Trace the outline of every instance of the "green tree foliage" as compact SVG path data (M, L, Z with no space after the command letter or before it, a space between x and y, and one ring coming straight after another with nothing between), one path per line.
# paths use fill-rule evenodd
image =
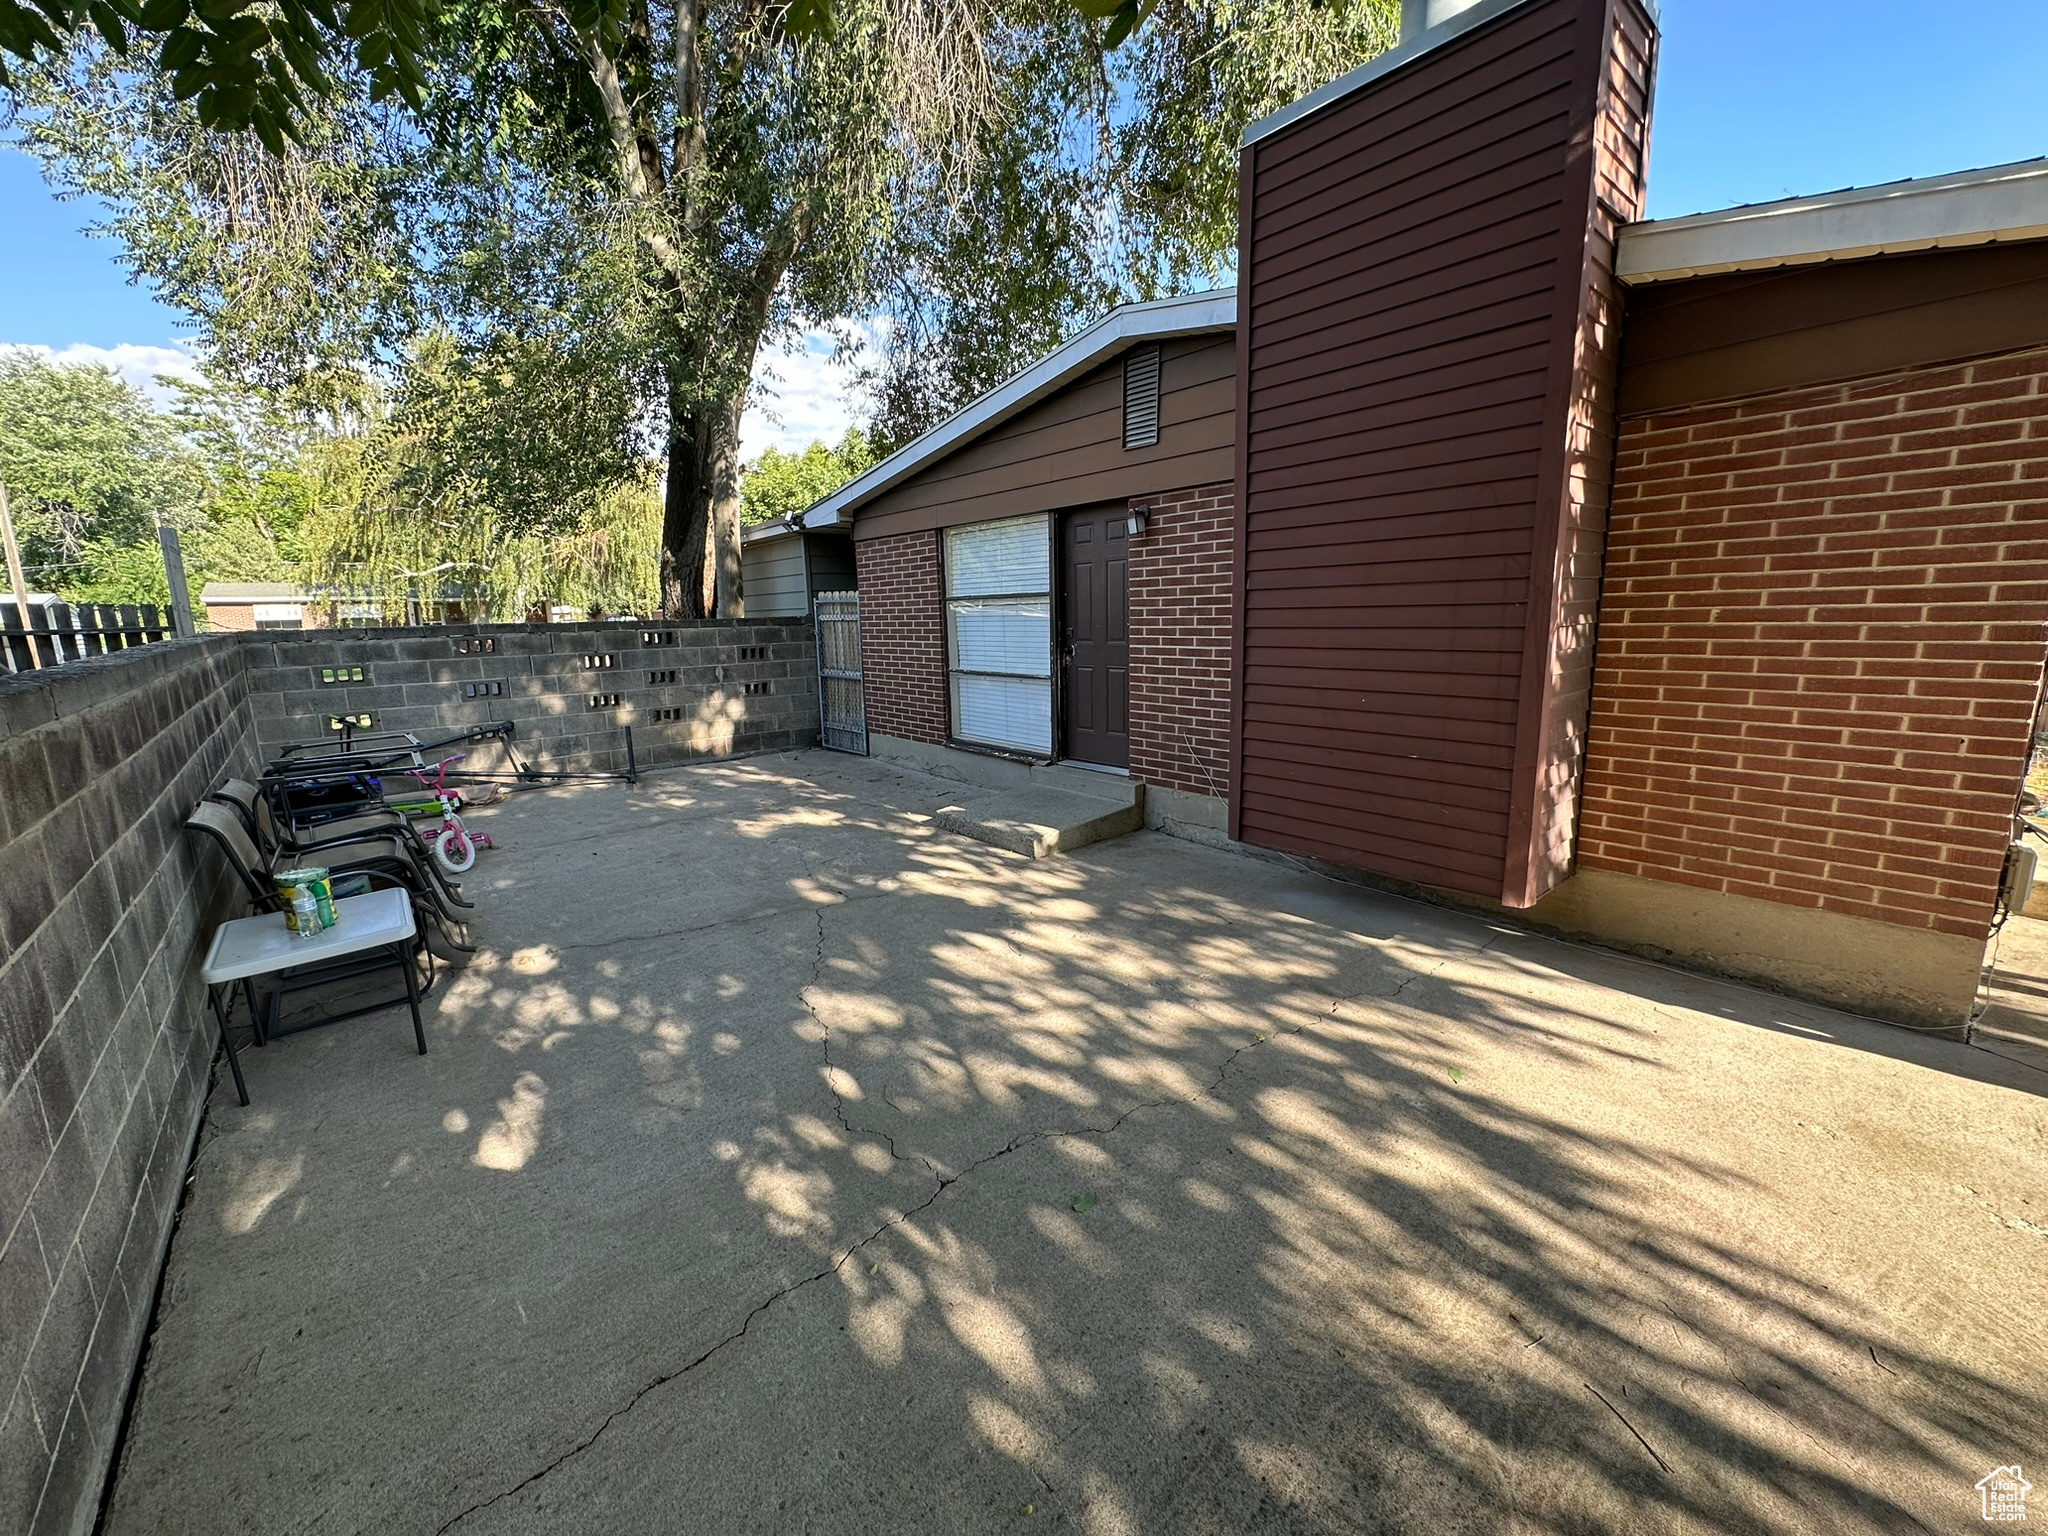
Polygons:
M23 72L16 85L16 136L58 187L104 200L112 214L93 231L118 241L134 274L198 323L210 376L301 409L342 417L362 406L370 378L395 363L418 326L422 297L408 214L399 129L388 112L348 92L313 103L300 141L275 155L245 135L208 130L162 75L134 71L104 48L82 46L44 70Z
M162 523L189 530L200 522L203 479L199 459L170 420L152 409L137 390L103 367L56 365L25 349L0 349L0 481L6 484L31 584L94 601L139 601L122 589L138 567L157 561L156 587L163 587L155 529Z
M332 93L337 69L356 74L375 101L396 96L418 106L423 82L420 55L434 21L432 0L111 0L0 0L0 89L11 85L22 69L60 59L83 34L141 65L151 62L204 125L232 130L248 129L275 154L301 136L309 102Z
M314 581L376 603L395 622L411 599L458 595L469 610L500 618L522 618L556 604L646 613L654 609L658 521L649 466L635 454L616 373L582 377L571 362L541 345L500 338L474 349L439 331L422 338L407 361L389 407L361 429L317 442L302 460L312 487L304 535Z
M797 453L768 447L752 464L746 466L741 482L741 522L750 526L803 510L872 466L880 458L858 428L849 430L836 447L815 440Z
M254 394L218 385L168 381L178 397L169 411L156 411L138 392L101 367L54 365L25 349L0 353L0 477L9 488L31 584L81 603L165 603L168 596L156 527L178 528L194 601L207 580L277 580L328 585L378 602L395 622L409 599L451 588L489 618L520 619L555 605L651 613L656 600L659 511L650 467L617 432L622 406L579 384L573 371L541 349L509 343L472 350L442 332L417 346L390 404L370 395L347 424L313 427ZM594 432L602 448L577 441Z
M202 521L182 538L188 578L242 581L289 580L306 557L302 526L310 509L311 488L302 460L314 435L260 396L220 386L170 380L180 399L170 415L199 459L203 474Z
M47 75L31 92L26 133L55 182L107 197L133 265L195 311L222 376L283 389L336 414L362 410L363 380L390 376L430 315L478 358L505 336L538 343L573 366L609 409L624 398L663 423L662 607L673 614L733 612L738 601L739 424L758 352L807 328L875 326L883 354L867 377L878 445L898 445L1113 303L1226 279L1234 256L1236 138L1245 122L1379 52L1395 34L1394 0L1161 0L1135 34L1140 0L839 0L830 8L709 0L699 3L446 0L417 115L400 121L356 75L336 73L303 138L257 172L180 98L178 81L88 59ZM562 436L597 455L570 478L598 472L612 435L580 428Z
M423 507L450 503L486 506L503 527L516 532L550 532L569 527L603 492L637 477L640 468L633 426L635 402L615 368L578 366L583 360L536 341L496 336L470 349L448 332L433 332L414 345L389 426L402 448L395 461L394 491L400 499Z

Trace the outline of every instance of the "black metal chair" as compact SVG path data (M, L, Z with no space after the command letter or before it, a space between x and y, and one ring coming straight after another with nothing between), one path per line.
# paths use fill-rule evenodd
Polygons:
M290 863L319 862L337 874L377 872L396 876L413 891L424 927L430 923L437 935L453 949L465 954L473 952L456 909L474 910L474 904L461 895L459 886L447 879L423 841L403 816L387 808L342 822L320 824L320 836L291 836L273 816L257 786L232 776L208 795L209 800L231 807L258 852L265 873Z
M273 1036L386 1008L394 1001L409 1003L418 1050L424 1055L427 1046L418 1004L436 981L435 959L424 920L432 915L417 892L397 875L381 870L359 870L354 873L370 889L401 890L412 913L411 936L387 945L378 940L374 954L359 953L361 946L339 955L215 982L209 975L208 1004L217 1019L241 1104L250 1101L230 1030L235 996L242 995L248 1007L255 1045L262 1048ZM197 804L185 825L214 844L242 885L255 913L282 912L284 903L260 851L231 805L210 798ZM326 986L394 966L404 971L406 996L377 1001L285 1029L281 1028L282 999L287 993ZM258 1002L255 983L257 973L276 976L267 1007ZM425 977L417 975L423 958Z
M277 910L272 876L278 869L317 860L337 879L360 877L371 888L396 886L407 890L423 940L436 939L452 959L474 953L463 920L447 903L466 909L473 906L452 892L445 901L437 870L425 869L401 839L389 837L337 841L330 847L314 842L288 847L268 843L251 826L250 814L233 796L216 790L196 808L186 824L220 844L260 910Z

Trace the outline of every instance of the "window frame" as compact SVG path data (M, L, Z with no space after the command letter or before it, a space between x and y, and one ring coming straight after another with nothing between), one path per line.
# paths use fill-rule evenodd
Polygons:
M1057 513L1034 512L946 525L937 530L940 599L938 616L945 679L946 745L956 749L1035 765L1058 761L1061 682L1059 660ZM1012 678L1027 677L1031 674L995 673L957 667L952 616L955 602L1023 601L1041 598L1047 603L1046 697L1048 750L1044 753L979 740L960 734L955 679L960 676ZM967 530L1034 519L1043 521L1046 546L1046 589L1042 591L991 593L956 599L950 593L950 535Z

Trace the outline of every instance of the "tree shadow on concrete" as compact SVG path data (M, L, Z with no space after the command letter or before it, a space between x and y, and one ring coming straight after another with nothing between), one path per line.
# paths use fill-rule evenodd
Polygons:
M1148 837L1037 865L931 833L925 817L960 791L816 756L669 774L630 794L537 796L500 817L510 845L483 956L435 1001L434 1052L411 1078L368 1020L273 1054L243 1120L218 1107L110 1530L170 1524L203 1508L315 1529L1080 1530L1099 1532L1940 1529L1975 1512L1971 1484L2048 1421L2041 1344L2011 1326L2042 1295L2041 1237L2016 1207L2032 1101L1932 1043L1810 1009L1844 1052L1746 993L1236 858ZM198 1463L225 1430L238 1450L203 1474Z

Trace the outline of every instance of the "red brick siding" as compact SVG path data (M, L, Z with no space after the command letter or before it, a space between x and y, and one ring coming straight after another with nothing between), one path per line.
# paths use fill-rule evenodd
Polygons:
M921 743L944 743L949 719L938 533L925 531L856 543L857 580L861 598L862 655L868 729Z
M1144 782L1217 798L1227 796L1230 717L1233 487L1227 483L1134 499L1132 504L1151 506L1150 527L1131 546L1129 579L1130 689L1130 768Z
M1580 865L1975 937L1986 932L2043 665L2048 601L2048 349L1627 420L1619 438L1579 851Z

